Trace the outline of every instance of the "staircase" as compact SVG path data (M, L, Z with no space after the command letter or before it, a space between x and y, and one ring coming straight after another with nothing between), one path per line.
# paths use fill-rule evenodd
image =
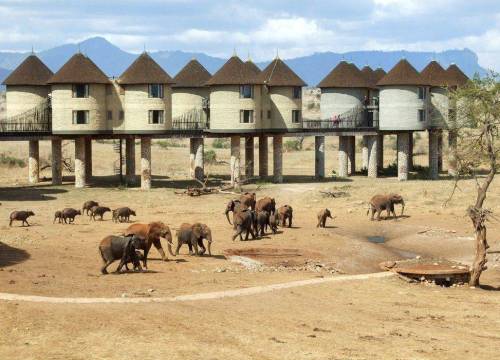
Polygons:
M20 114L6 118L0 122L0 133L51 133L51 105L50 96L34 107Z
M122 139L116 139L114 140L113 141L113 151L120 157L114 163L114 173L115 175L119 175L120 179L120 182L123 183L123 167L125 164L125 159L123 155L123 148Z

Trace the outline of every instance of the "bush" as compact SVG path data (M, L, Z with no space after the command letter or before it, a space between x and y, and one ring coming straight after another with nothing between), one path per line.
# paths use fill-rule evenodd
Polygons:
M285 141L284 146L284 148L285 152L294 151L298 151L302 150L302 142L298 139L294 139L296 140L289 140Z
M230 147L229 140L226 138L217 138L213 141L212 146L213 148L220 149L226 149Z
M213 150L208 150L204 152L204 161L208 164L213 164L217 163L216 152Z
M16 158L3 153L1 154L0 155L0 164L5 166L12 167L19 167L23 168L27 165L25 161L22 159Z
M170 147L182 147L186 146L179 140L175 139L170 139L166 140L159 140L154 143L162 148L167 149Z

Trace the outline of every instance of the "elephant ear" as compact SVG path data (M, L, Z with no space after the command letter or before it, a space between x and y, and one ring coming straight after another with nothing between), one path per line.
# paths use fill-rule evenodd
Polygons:
M203 237L202 229L202 225L197 223L192 226L192 235L197 239L199 239Z

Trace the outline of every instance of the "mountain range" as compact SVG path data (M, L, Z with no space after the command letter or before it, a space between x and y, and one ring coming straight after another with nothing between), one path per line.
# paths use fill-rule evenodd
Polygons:
M343 59L354 63L360 68L368 64L373 68L381 67L388 72L400 59L405 58L420 71L430 60L438 60L444 68L453 63L457 64L469 77L477 73L481 75L487 71L479 65L477 55L469 49L462 50L448 50L440 52L382 51L356 51L343 53L325 52L317 53L307 56L285 59L288 65L311 86L315 86L325 76ZM88 56L110 77L118 77L133 61L137 56L137 54L126 52L102 37L93 37L76 44L66 44L36 53L53 72L57 71L73 54L80 51ZM151 56L173 77L190 59L195 58L202 63L212 74L224 64L227 59L215 57L202 53L172 50L150 52ZM0 77L1 81L28 56L30 52L0 52ZM263 69L272 59L267 60L256 64Z

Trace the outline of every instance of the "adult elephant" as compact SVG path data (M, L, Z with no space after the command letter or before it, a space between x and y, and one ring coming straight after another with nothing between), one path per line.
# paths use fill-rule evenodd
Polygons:
M192 249L194 248L195 255L203 255L208 249L208 254L211 255L211 250L212 238L211 229L205 224L197 223L193 224L183 223L177 231L177 242L176 255L178 255L180 249L183 244L188 244L189 250L189 254L192 255L193 253ZM203 239L207 239L207 247L206 249L203 243ZM201 251L197 250L200 246Z
M243 194L242 194L239 199L240 203L245 206L252 209L253 210L255 210L256 204L256 193L253 193L247 192Z
M134 224L128 227L123 235L128 236L135 235L141 238L141 248L144 252L143 265L147 270L147 256L152 244L156 247L160 254L163 261L167 261L168 259L161 245L160 238L166 239L169 253L173 256L175 256L172 250L172 235L169 227L162 222L152 222L148 224Z
M254 231L254 227L256 220L256 212L248 209L239 210L234 212L233 216L235 232L232 237L233 242L239 235L241 241L243 239L242 235L245 231L245 240L248 240L249 234L252 236L252 240L256 238Z
M394 205L397 204L402 204L401 217L404 213L405 203L403 198L400 194L390 193L392 194L378 195L373 196L369 203L367 214L367 216L371 210L371 220L374 221L374 214L377 213L377 220L380 221L380 216L382 211L385 210L387 211L387 218L392 214L395 219L396 215Z
M248 208L239 200L230 200L226 206L225 213L227 219L229 223L229 224L233 225L230 220L229 215L230 212L234 213L233 214L233 222L234 220L234 215L237 211L242 210Z
M266 197L263 198L258 200L256 204L255 210L258 212L262 211L266 211L270 214L274 214L276 211L276 203L274 198Z

